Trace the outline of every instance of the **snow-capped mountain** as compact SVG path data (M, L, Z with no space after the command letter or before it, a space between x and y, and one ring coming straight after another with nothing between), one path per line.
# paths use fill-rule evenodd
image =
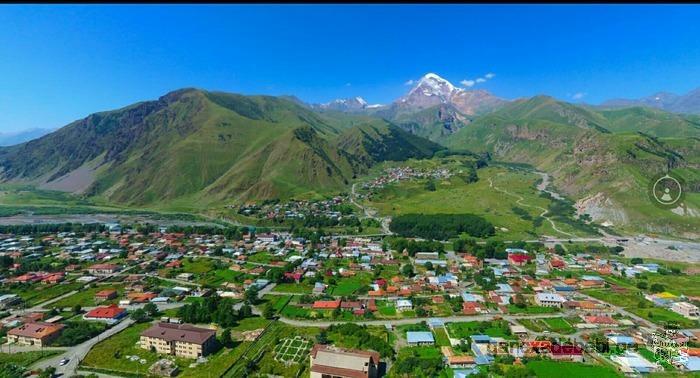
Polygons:
M320 109L328 110L345 111L360 111L366 109L372 109L377 108L383 106L379 104L375 104L371 105L366 102L362 97L357 96L352 98L342 99L337 99L327 103L317 105L313 106Z
M434 73L428 73L422 77L408 93L396 101L395 104L404 109L420 110L443 104L451 104L458 110L467 115L473 115L483 110L489 110L506 102L484 90L467 90L463 88L457 87L445 79Z

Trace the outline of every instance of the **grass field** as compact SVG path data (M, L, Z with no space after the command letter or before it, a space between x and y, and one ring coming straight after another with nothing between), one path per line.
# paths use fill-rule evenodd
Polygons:
M27 306L32 306L36 305L78 289L84 285L83 283L69 282L54 285L34 284L30 286L19 289L13 289L12 291L20 296L25 302Z
M309 294L313 291L313 286L304 282L298 284L294 283L285 283L279 284L273 288L273 291L282 293L303 294Z
M49 350L45 351L37 351L14 353L0 353L0 377L2 377L3 369L8 365L15 365L24 370L38 361L53 356L62 352L57 350Z
M485 334L492 337L514 338L505 332L508 328L508 324L500 324L496 321L490 322L483 322L473 321L471 322L455 322L447 323L446 326L450 337L458 339L468 339L470 335L479 334Z
M433 214L438 213L470 213L483 216L497 227L497 233L494 239L523 239L541 235L563 236L554 230L549 222L544 221L537 225L532 221L544 211L537 208L547 208L550 201L539 196L535 183L539 176L531 173L510 170L500 167L490 167L478 170L479 181L467 184L459 175L436 183L436 191L426 191L424 180L405 181L387 186L371 199L369 205L379 210L381 215L395 215L413 213ZM566 232L581 233L564 224L557 223L557 227ZM506 190L514 195L507 195L490 187L489 178L496 187ZM523 197L522 202L517 196Z
M92 349L80 364L85 367L109 370L117 374L145 374L152 364L163 356L141 348L137 346L141 332L150 327L152 323L142 323L132 325L126 329L100 342ZM234 362L236 353L242 352L238 349L246 346L238 344L233 349L223 348L208 357L208 362L194 367L188 367L195 360L179 358L174 358L181 371L178 377L200 377L202 371L206 371L213 376L221 376ZM257 328L262 324L258 318L250 318L254 320L244 319L239 327L246 328L252 327ZM125 356L136 356L147 361L144 365L137 361L132 361ZM236 326L235 330L242 330Z
M104 290L113 289L117 290L117 296L113 299L105 301L99 303L99 305L105 305L118 302L119 298L124 294L124 285L119 285L110 284L108 285L97 285L88 289L83 289L77 292L77 293L53 303L51 307L58 307L62 308L67 307L72 307L79 304L82 307L96 306L98 304L95 300L95 294L100 291Z
M544 314L555 313L560 311L559 309L554 307L532 306L527 306L523 308L518 307L514 305L507 305L508 313L513 314Z
M437 328L433 330L433 333L435 337L436 344L439 346L451 346L447 333L446 333L444 328Z
M599 365L591 365L578 363L547 361L532 361L526 365L533 370L538 378L558 378L562 377L575 378L590 378L588 377L604 378L623 377L609 366Z
M368 285L371 281L371 277L366 274L360 274L350 277L346 277L339 279L334 287L331 287L329 293L332 295L344 296L348 296L353 294L360 288Z

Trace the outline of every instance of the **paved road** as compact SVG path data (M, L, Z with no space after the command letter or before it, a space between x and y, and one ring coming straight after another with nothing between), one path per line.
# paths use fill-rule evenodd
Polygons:
M595 301L599 301L608 304L612 310L622 314L635 320L635 322L651 328L656 329L660 328L659 326L639 316L632 313L619 306L614 305L608 302L595 298L584 293L579 290L578 294L590 300Z
M21 314L26 312L30 312L43 311L48 310L45 306L49 305L79 292L85 286L90 284L94 284L124 273L138 266L134 265L115 273L99 277L95 280L90 282L86 282L80 289L72 291L57 297L51 299L27 309L26 308L14 309L10 311L13 314Z
M564 316L560 313L553 314L519 315L490 314L465 316L436 317L424 318L411 318L401 319L379 320L353 321L349 322L361 325L375 325L382 326L388 324L393 326L400 325L415 324L420 323L429 319L439 319L445 322L491 321L498 317L505 320L512 321L520 319L531 319L552 318ZM348 323L349 321L330 321L302 320L291 319L284 317L279 317L279 321L293 326L302 327L327 327L336 324L341 324Z
M135 322L131 318L124 320L115 326L109 329L97 336L80 344L70 348L65 352L56 356L39 362L32 366L32 368L39 369L44 369L50 366L54 366L57 370L56 373L61 376L70 377L76 373L77 366L85 357L92 347L100 341L118 332L123 330ZM63 366L59 366L59 362L64 358L69 358L70 362Z

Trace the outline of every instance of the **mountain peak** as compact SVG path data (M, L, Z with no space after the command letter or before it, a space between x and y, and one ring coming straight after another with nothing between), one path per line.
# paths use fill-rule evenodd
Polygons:
M426 96L436 96L443 102L447 102L448 98L458 89L454 85L447 80L434 73L426 73L411 90L406 97L409 97L414 94Z
M365 109L368 105L365 99L359 96L343 99L336 99L327 103L316 105L317 108L324 109L342 111L357 111Z

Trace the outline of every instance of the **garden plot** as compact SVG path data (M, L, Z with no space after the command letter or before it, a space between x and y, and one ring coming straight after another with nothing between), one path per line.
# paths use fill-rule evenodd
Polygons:
M299 336L295 336L294 338L288 338L282 339L278 345L274 348L275 355L274 360L287 364L303 362L311 346L311 342L310 341Z

